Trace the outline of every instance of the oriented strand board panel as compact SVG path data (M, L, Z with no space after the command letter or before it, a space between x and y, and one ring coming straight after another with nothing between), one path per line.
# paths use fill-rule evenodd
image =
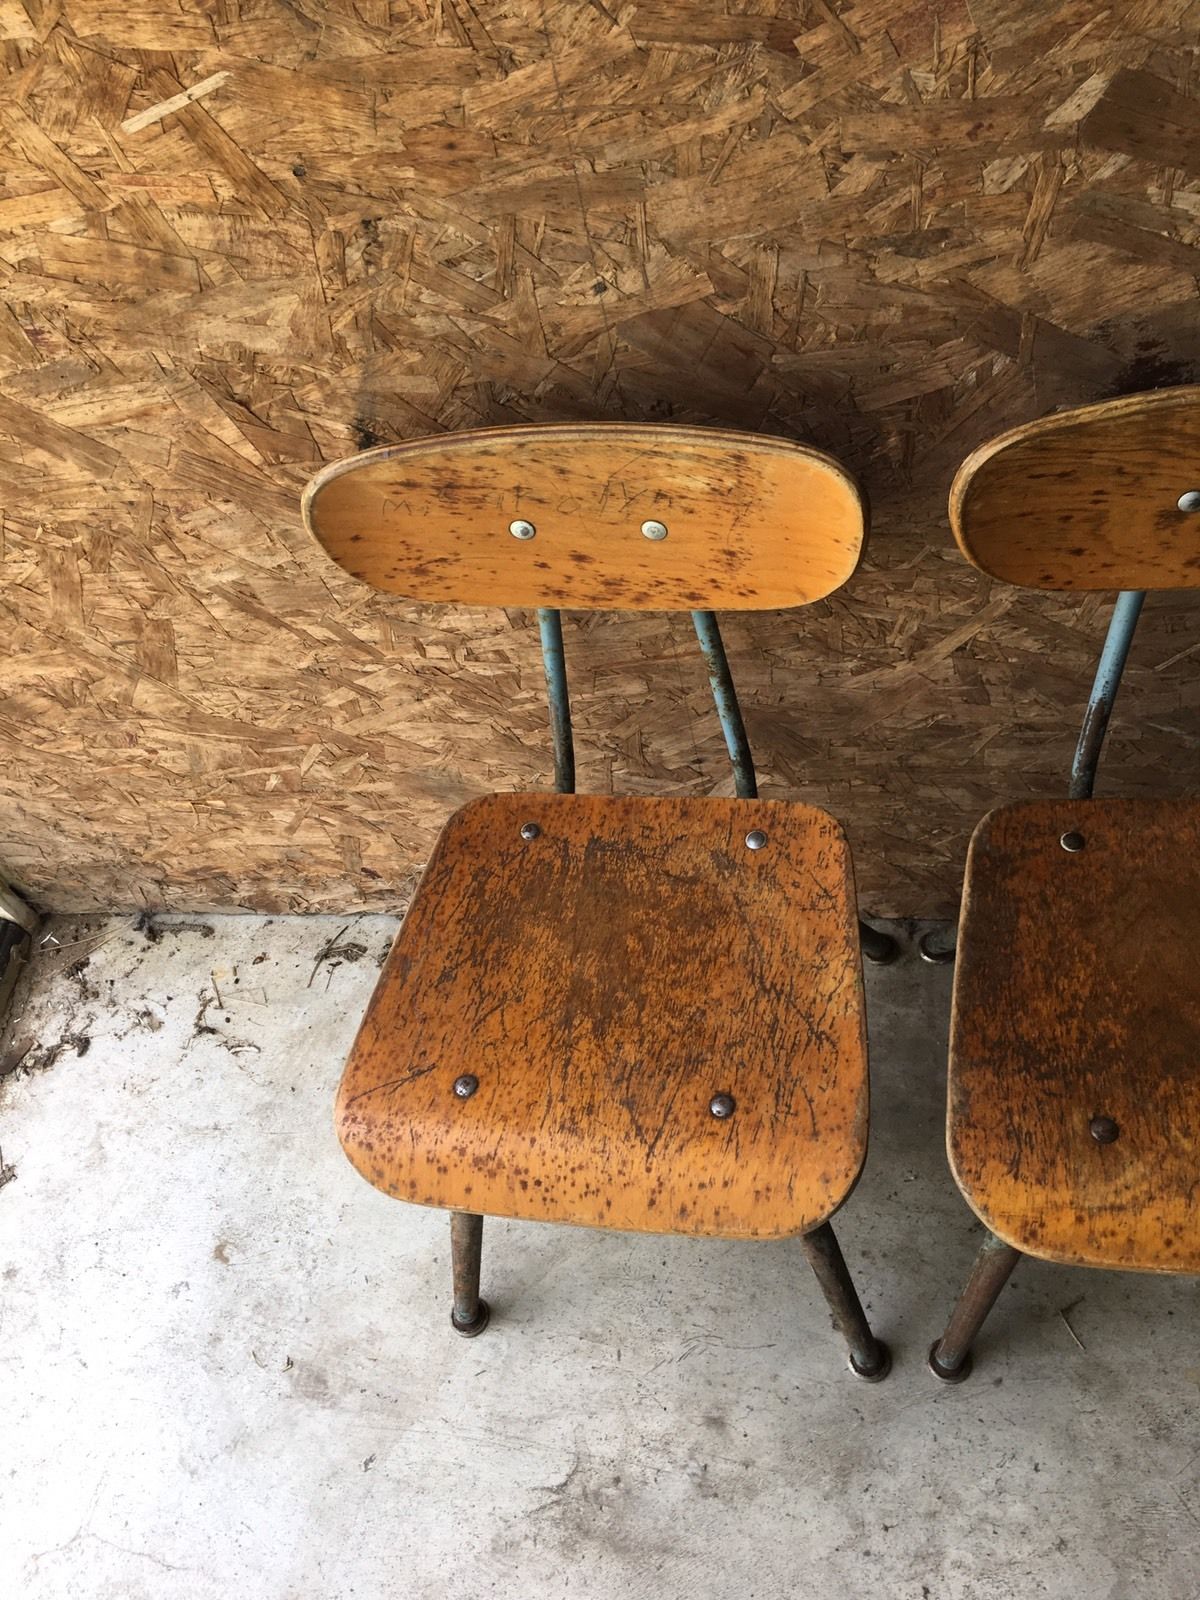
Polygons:
M536 639L527 614L428 608L367 594L320 559L300 526L299 488L321 464L359 448L459 428L600 418L731 427L792 437L838 454L872 495L874 542L849 589L806 610L730 618L725 631L768 796L820 803L848 824L864 903L876 911L927 912L953 904L970 826L996 801L1060 793L1105 599L1025 595L972 573L952 550L944 499L956 463L986 436L1064 405L1200 375L1200 167L1194 88L1200 13L1194 0L1143 0L1113 8L1072 0L647 0L330 0L326 3L0 0L0 620L0 859L35 898L55 906L327 908L400 905L443 820L461 801L490 788L533 788L549 779ZM685 617L568 618L582 788L640 793L730 793L721 740ZM1174 595L1151 602L1114 725L1110 782L1134 795L1195 785L1197 602Z

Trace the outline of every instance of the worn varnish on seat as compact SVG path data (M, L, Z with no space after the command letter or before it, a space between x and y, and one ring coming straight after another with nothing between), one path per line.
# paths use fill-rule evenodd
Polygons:
M843 833L830 816L810 806L764 802L529 794L486 797L449 820L385 968L347 1066L337 1110L339 1134L353 1163L373 1184L407 1201L492 1214L638 1230L764 1238L808 1232L829 1217L850 1193L865 1157L868 1103L862 988L850 863ZM709 1104L718 1093L734 1099L732 1116L715 1118ZM455 1096L454 1081L465 1074L479 1081L469 1099ZM762 849L747 848L747 833L765 833Z
M968 1202L998 1237L1029 1254L1066 1263L1180 1272L1200 1269L1200 801L1091 800L1018 804L991 813L974 834L968 865L952 1021L948 1139L954 1174ZM1089 1129L1096 1117L1113 1121L1117 1137L1101 1144Z
M1043 418L1004 433L977 449L960 467L950 493L950 517L959 546L970 562L1006 582L1040 590L1135 590L1200 587L1200 516L1179 506L1181 492L1200 489L1200 389L1192 386L1123 397Z
M789 440L691 427L617 424L562 424L473 431L388 446L329 466L308 485L303 506L306 524L340 566L377 589L427 601L596 609L663 610L783 608L820 599L847 581L856 566L863 542L864 509L854 481L829 456ZM657 541L642 534L643 522L660 522L668 532ZM528 540L512 536L509 525L524 520L536 530Z

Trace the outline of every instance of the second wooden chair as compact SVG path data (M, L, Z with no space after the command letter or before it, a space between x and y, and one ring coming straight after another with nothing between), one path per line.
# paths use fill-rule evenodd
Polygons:
M951 1030L947 1135L950 1161L961 1191L987 1229L973 1272L929 1361L935 1376L954 1383L969 1375L973 1340L1022 1253L1066 1264L1177 1273L1200 1272L1200 1213L1196 1201L1200 1156L1200 800L1091 798L1100 750L1146 589L1200 587L1200 389L1174 389L1089 406L1022 427L980 448L961 468L951 493L951 518L960 547L974 564L1004 581L1035 588L1075 591L1120 588L1075 757L1067 798L1006 805L983 819L971 842L960 923Z

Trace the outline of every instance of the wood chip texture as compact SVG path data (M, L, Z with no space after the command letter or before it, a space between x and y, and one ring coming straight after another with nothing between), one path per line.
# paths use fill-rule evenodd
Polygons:
M612 6L599 0L371 0L323 5L6 0L0 7L0 716L3 867L46 906L305 909L402 906L445 818L473 794L547 784L551 769L536 634L527 611L447 608L370 594L329 568L304 535L298 495L321 465L361 449L464 428L600 420L680 423L778 435L832 452L871 494L874 534L866 562L846 589L806 609L729 617L725 631L767 797L818 803L848 824L865 906L884 913L952 908L971 826L994 802L1060 793L1107 603L1103 595L1026 596L970 570L953 551L945 498L956 464L988 436L1056 409L1200 375L1200 165L1195 100L1196 0L1140 0L1122 7L1015 0L656 0ZM584 790L728 796L732 784L686 616L569 616L566 631ZM1196 752L1195 597L1172 594L1150 602L1113 727L1108 783L1128 795L1187 788Z

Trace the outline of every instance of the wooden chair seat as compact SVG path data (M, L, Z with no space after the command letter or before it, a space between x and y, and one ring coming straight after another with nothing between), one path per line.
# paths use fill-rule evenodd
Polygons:
M959 937L951 1041L948 1145L955 1176L971 1206L999 1239L1030 1255L1065 1263L1189 1273L1200 1271L1200 801L1087 800L1020 804L996 810L982 821L971 844Z
M460 1211L634 1230L757 1239L803 1234L823 1223L850 1194L866 1154L868 1091L861 969L851 870L844 836L832 817L807 805L739 800L624 798L539 793L485 797L457 812L444 829L382 975L345 1070L336 1110L339 1135L352 1163L376 1187L407 1201ZM712 1114L717 1095L733 1099L731 1115ZM747 848L752 829L767 836L759 849Z

